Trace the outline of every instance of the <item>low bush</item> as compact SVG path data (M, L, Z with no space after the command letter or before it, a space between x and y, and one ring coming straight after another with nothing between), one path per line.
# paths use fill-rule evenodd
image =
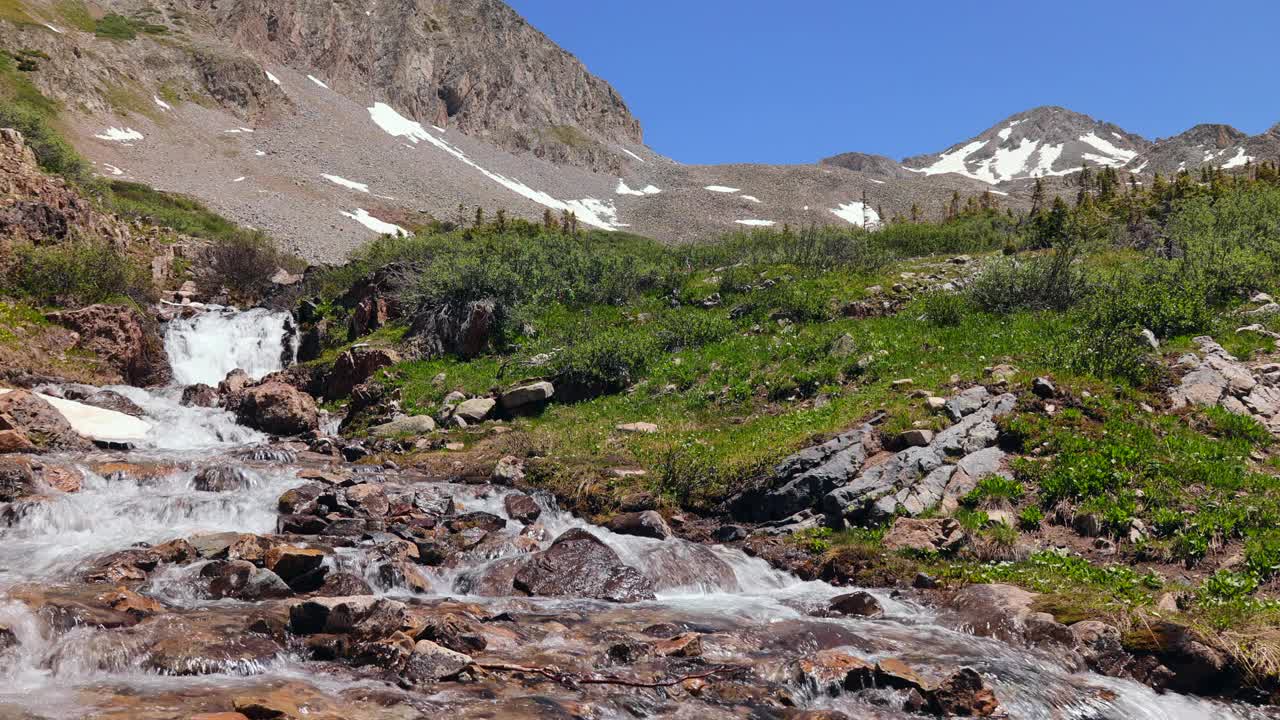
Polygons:
M626 328L616 328L588 337L568 347L553 358L552 369L556 379L557 395L563 385L567 397L587 398L622 390L637 381L660 348L652 336L634 332Z
M271 286L270 280L277 270L283 267L287 268L295 263L296 259L281 253L267 236L257 233L244 232L214 243L209 247L208 272L200 277L207 293L220 293L225 287L234 297L251 299L258 298Z
M967 316L976 310L970 298L962 293L941 291L933 291L925 295L922 300L922 305L925 318L929 323L937 327L952 327L960 325Z
M155 292L147 272L108 244L103 242L78 241L51 246L22 246L15 251L15 263L10 273L9 283L20 295L46 305L77 306L124 298L144 303L154 300Z
M979 309L999 314L1007 314L1024 310L1066 310L1076 305L1087 295L1089 286L1082 269L1074 265L1074 254L1057 250L1053 255L1023 260L1008 257L995 260L979 274L968 291L969 298Z

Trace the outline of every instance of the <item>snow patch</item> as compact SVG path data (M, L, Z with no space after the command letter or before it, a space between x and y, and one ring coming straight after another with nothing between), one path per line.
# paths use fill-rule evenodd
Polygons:
M1237 154L1221 166L1223 169L1227 169L1244 166L1256 158L1246 155L1244 147L1240 147L1237 152Z
M235 183L239 183L244 181L246 178L245 176L241 176L232 180L231 182Z
M723 193L736 193L740 192L740 189L721 185L711 185L703 187L704 189L712 192Z
M738 197L748 201L756 203L761 203L761 201L757 198L755 196L743 194Z
M44 23L43 25L50 30L58 34L64 34L64 32L58 28L48 23Z
M753 226L766 227L775 225L777 223L771 220L755 219L742 219L734 221L738 224L749 226Z
M643 196L658 194L662 190L651 184L641 189L636 190L629 187L623 179L619 178L618 185L614 193L620 195Z
M646 161L635 153L625 148L622 148L622 151L626 153L641 163L645 163Z
M153 99L154 103L164 111L168 111L172 109L171 105L166 102L162 99L157 96L153 95Z
M263 151L259 149L254 151L254 155L257 157L261 157L266 155L267 154Z
M342 215L355 220L369 229L381 235L393 235L408 236L409 233L401 227L392 223L383 221L369 214L368 211L362 208L356 208L352 214L344 211L340 211Z
M1109 162L1100 164L1115 166L1122 165L1137 157L1137 152L1120 148L1093 132L1080 136L1081 141L1094 147L1110 158Z
M122 442L144 440L151 429L151 424L131 415L78 402L37 393L36 395L50 404L70 425L75 432L92 440L108 442ZM0 389L0 395L10 393L10 389Z
M327 174L322 174L322 177L332 183L354 190L365 193L369 193L368 184L356 182L335 175Z
M104 140L120 142L126 142L142 140L144 136L139 132L131 128L124 128L110 127L102 133L93 136Z
M1041 147L1038 152L1038 162L1036 167L1032 170L1031 175L1033 177L1060 175L1066 174L1073 171L1073 169L1054 171L1053 166L1062 153L1064 148L1063 144L1056 145L1045 145Z
M244 127L238 127L231 129L225 130L224 133L231 134L249 133L253 133L255 131L253 129Z
M281 86L281 82L278 77L277 77L269 71L264 71L266 76L269 81L278 86Z
M853 225L870 229L881 225L881 219L875 209L859 201L853 201L829 210L831 213Z
M120 176L125 173L119 168L113 165L104 163L102 166L104 168L113 176Z
M307 75L307 78L318 86L324 89L330 89L324 82L312 75Z
M872 178L865 178L869 181L876 184L885 184L885 181Z
M1129 172L1136 174L1141 173L1147 166L1149 163L1149 161L1144 161L1136 167L1129 169Z
M446 141L427 132L420 123L405 118L385 103L375 103L368 111L373 122L393 137L403 138L414 144L425 141L476 170L491 180L532 201L550 208L574 212L583 223L602 229L611 231L626 225L617 222L616 211L611 202L588 198L566 201L557 199L544 192L533 189L518 180L487 170L472 160L461 150Z

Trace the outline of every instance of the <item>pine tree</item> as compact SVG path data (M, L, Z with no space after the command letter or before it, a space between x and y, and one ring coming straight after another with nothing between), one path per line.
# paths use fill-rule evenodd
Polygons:
M474 227L478 229L484 224L484 210L482 206L477 206L475 212L474 223Z
M551 231L557 230L559 226L550 208L545 208L543 215L543 225L544 229Z
M1031 198L1031 202L1030 215L1034 216L1041 211L1044 201L1044 188L1043 181L1040 177L1036 177Z
M496 211L495 220L496 229L500 233L505 232L507 228L507 222L505 209L500 208Z

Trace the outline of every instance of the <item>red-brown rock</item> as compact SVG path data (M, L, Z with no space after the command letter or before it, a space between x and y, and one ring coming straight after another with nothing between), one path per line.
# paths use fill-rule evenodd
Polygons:
M116 370L129 385L148 386L165 383L173 377L160 335L135 308L124 306L97 304L76 310L51 313L48 317L53 322L76 331L81 336L75 347L92 352Z
M244 424L266 432L278 435L299 435L316 430L319 421L318 411L314 399L290 385L277 381L270 381L245 389L239 396L236 403L236 414L239 421Z

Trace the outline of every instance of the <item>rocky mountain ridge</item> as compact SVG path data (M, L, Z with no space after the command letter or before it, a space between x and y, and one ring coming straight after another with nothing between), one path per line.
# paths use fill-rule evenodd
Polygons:
M1242 139L1229 132L1230 147L1215 147L1212 156L1186 137L1153 143L1120 128L1062 108L1038 108L1021 113L944 152L897 161L881 156L850 152L812 165L683 165L644 147L641 128L617 92L498 0L404 0L382 4L185 0L161 7L139 0L104 0L86 5L48 0L18 0L18 11L0 18L0 48L29 60L24 76L62 107L60 125L100 175L190 195L243 225L263 230L309 261L335 262L382 233L410 232L434 221L472 218L477 208L538 221L545 212L575 214L584 227L635 232L669 242L701 241L731 231L816 225L873 226L895 216L935 219L944 215L953 195L979 196L1016 211L1030 207L1030 177L1062 177L1086 163L1140 172L1170 172L1199 156L1229 169L1277 154L1280 133Z

